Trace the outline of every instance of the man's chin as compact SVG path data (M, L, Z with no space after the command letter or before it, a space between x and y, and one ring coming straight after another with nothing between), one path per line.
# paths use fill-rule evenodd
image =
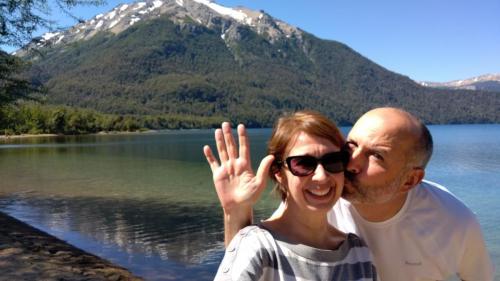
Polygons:
M346 200L351 202L352 203L358 202L362 198L361 194L358 189L358 188L353 185L351 181L347 181L346 179L341 197Z
M343 193L341 197L343 199L351 203L352 204L363 204L364 202L362 196L358 193Z
M347 200L352 199L356 197L356 191L350 186L345 185L342 192L341 196L342 198Z
M342 198L347 200L350 201L357 198L358 197L357 194L353 193L343 192L341 196Z
M341 198L346 200L349 201L350 201L350 200L352 196L353 195L344 193L341 195Z
M357 193L358 189L353 185L351 181L345 180L343 189L342 196L345 194L353 194Z

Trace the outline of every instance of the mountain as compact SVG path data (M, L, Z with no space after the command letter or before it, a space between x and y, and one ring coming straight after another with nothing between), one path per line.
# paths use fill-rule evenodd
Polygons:
M405 108L423 119L426 123L500 122L498 94L485 91L448 90L423 87L407 77L390 71L374 63L340 42L319 39L313 35L274 18L263 11L254 11L242 7L228 8L207 0L155 0L119 5L111 11L80 23L63 32L46 34L15 54L31 61L32 67L26 74L32 82L45 85L49 92L47 99L49 103L94 109L105 113L147 115L171 115L191 117L221 117L253 127L270 126L282 112L308 108L319 110L341 124L351 124L364 112L373 107L391 105Z
M206 0L154 0L137 2L130 4L122 4L105 14L99 14L87 21L83 21L67 30L53 33L49 32L40 37L35 39L33 43L29 45L28 49L62 45L92 38L100 32L109 32L117 34L129 28L138 22L154 19L164 15L177 24L182 25L188 24L194 21L203 26L220 28L221 38L229 42L235 40L240 35L235 31L240 25L249 26L260 35L264 34L272 42L283 37L301 36L301 32L295 27L273 18L262 11L257 12L242 7L238 7L234 9L221 6L212 1ZM14 53L21 56L25 54L25 49Z
M466 79L440 83L441 82L419 82L421 85L429 87L442 88L463 89L474 90L478 90L493 91L500 92L500 74L488 74L480 76Z

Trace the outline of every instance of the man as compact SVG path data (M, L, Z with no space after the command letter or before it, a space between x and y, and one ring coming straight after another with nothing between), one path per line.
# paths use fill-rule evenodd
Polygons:
M342 231L356 233L364 239L374 255L374 262L381 281L415 280L445 280L455 275L461 279L475 281L494 280L494 269L486 249L479 224L471 211L443 187L423 180L425 173L425 167L432 153L432 139L425 125L409 113L396 108L377 108L366 113L354 125L348 136L346 146L351 155L345 174L346 178L343 197L334 207L329 217L330 222ZM226 244L230 241L239 229L252 222L252 206L264 188L266 175L274 156L268 156L263 159L255 176L252 171L250 165L247 137L243 126L239 125L240 150L238 158L235 144L230 132L229 124L225 123L222 130L216 130L216 141L221 163L220 167L209 149L205 147L205 154L214 174L214 182L224 213Z

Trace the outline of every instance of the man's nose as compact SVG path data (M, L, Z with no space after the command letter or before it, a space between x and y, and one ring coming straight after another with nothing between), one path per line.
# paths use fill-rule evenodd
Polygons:
M346 169L347 171L353 174L356 174L360 172L361 171L362 163L362 154L360 150L361 149L353 149L351 153L350 152L350 156Z

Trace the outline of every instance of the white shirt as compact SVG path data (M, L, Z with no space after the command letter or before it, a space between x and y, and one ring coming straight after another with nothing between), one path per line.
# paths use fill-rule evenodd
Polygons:
M456 275L463 280L478 281L489 281L494 279L494 268L487 251L480 227L473 213L459 200L445 188L434 183L424 181L409 192L403 207L395 216L386 221L374 223L364 220L350 203L344 199L340 199L329 214L329 221L341 231L355 233L364 239L374 255L374 262L381 281L419 280L445 280Z

